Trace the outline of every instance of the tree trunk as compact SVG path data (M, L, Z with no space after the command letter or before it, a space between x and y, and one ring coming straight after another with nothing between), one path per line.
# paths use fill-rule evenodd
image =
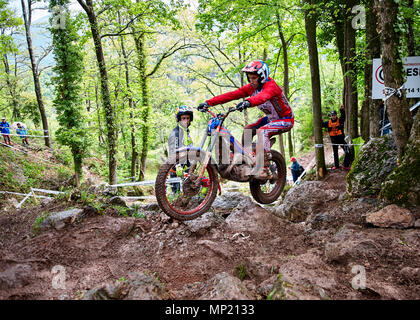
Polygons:
M97 115L98 123L98 132L99 130L98 139L98 144L102 146L105 142L103 137L103 133L101 121L101 115L100 113L101 109L101 105L100 105L98 89L97 83L95 83L95 99Z
M120 39L121 41L121 47L124 61L126 84L129 95L128 101L129 103L129 110L130 110L129 114L130 118L131 152L131 168L130 172L132 181L135 181L136 171L136 162L138 155L137 150L135 133L136 133L134 121L134 111L135 107L130 86L130 79L128 63L128 56L125 49L123 35Z
M312 100L315 144L315 151L317 170L317 179L322 179L325 175L326 171L324 154L322 130L321 123L322 119L321 102L321 93L320 84L319 67L317 47L316 36L316 21L315 10L312 8L305 10L305 28L308 46L311 75L312 95ZM317 2L314 0L306 0L307 4L313 5Z
M148 81L146 71L146 64L145 41L145 34L146 33L142 32L139 37L135 37L135 45L138 57L139 71L139 82L142 94L141 113L141 117L142 123L140 128L142 139L142 145L140 155L140 160L139 181L143 181L145 176L147 155L148 151L149 143L149 127L150 107L148 97Z
M247 124L248 126L249 121L248 114L248 110L246 109L243 110L244 120L244 128ZM239 44L238 49L238 51L239 63L243 63L241 47ZM245 85L245 77L243 72L240 72L240 77L241 87Z
M357 81L357 72L355 63L356 51L356 35L355 30L352 25L352 18L351 9L358 3L354 0L346 1L345 11L344 30L344 66L345 72L344 76L345 90L345 96L346 120L347 132L351 139L357 138L359 136L358 131L358 104Z
M406 22L408 27L408 31L406 35L407 37L408 56L416 56L415 44L415 40L413 26L414 22L412 16L406 18ZM408 0L408 7L412 9L413 10L413 14L415 13L413 9L414 7L414 0Z
M289 75L288 54L287 43L284 37L282 30L279 13L277 11L277 21L278 31L282 46L283 57L284 71L283 87L284 93L287 99L289 99ZM293 150L292 135L292 131L290 130L287 134L288 141L289 155L291 158L293 155Z
M284 142L283 138L283 134L281 132L279 135L279 148L280 152L284 157L285 155Z
M8 60L7 54L3 54L3 63L5 68L5 72L6 82L10 96L11 96L12 104L12 117L15 119L19 120L20 116L19 103L18 98L16 93L17 91L17 79L15 76L14 80L11 76L11 72Z
M400 32L396 32L398 8L398 5L392 0L384 0L382 1L374 0L380 14L378 23L381 28L382 56L382 63L385 87L396 89L400 88L404 84L403 71L403 67L398 48L400 37ZM412 120L407 101L403 91L400 99L394 93L386 102L386 106L392 128L397 145L400 161L404 153L404 149L409 138L412 124Z
M365 142L369 140L369 131L370 133L369 124L369 100L364 100L362 104L361 113L361 124L360 122L361 128L361 136ZM366 72L369 72L365 70L365 80L366 78ZM365 85L366 87L366 82Z
M82 168L82 161L77 155L77 151L73 151L73 157L75 173L75 184L77 188L80 187L80 183L82 176L83 173Z
M94 41L95 49L100 75L102 100L105 113L107 129L109 173L109 184L115 184L117 176L116 174L117 170L117 143L118 133L116 125L114 110L111 103L108 82L108 76L99 29L96 15L94 11L92 0L86 0L86 4L83 0L77 0L85 11L88 17L91 29L93 41Z
M376 58L380 58L380 52L381 48L380 37L376 31L377 19L374 10L374 0L369 0L366 9L366 56L367 62L365 68L365 101L368 101L369 115L369 136L373 138L379 136L379 106L380 100L376 99L374 100L371 98L372 94L372 59Z
M31 29L30 31L31 26L32 8L31 9L32 1L28 0L28 8L27 10L25 0L21 0L22 9L24 21L25 31L28 48L29 55L31 63L32 74L33 74L35 92L39 110L40 112L45 138L45 144L47 147L51 147L50 138L50 133L48 127L48 121L45 110L41 89L38 70L38 66L35 61L35 58L32 44Z

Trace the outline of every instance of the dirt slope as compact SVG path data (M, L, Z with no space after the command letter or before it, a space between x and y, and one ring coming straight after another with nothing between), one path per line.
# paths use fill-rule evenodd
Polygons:
M44 212L55 212L68 209L69 204L58 200L39 206L0 214L0 299L79 299L95 287L128 279L133 272L149 274L164 285L171 299L208 299L221 296L220 287L226 276L241 288L234 292L232 284L225 286L222 297L229 299L264 299L271 298L306 299L416 299L420 297L419 259L420 231L413 228L404 230L373 228L363 225L359 217L368 211L376 209L372 199L349 201L343 197L345 191L344 170L331 173L323 183L323 187L340 195L338 199L326 202L313 212L306 223L293 223L272 213L272 208L262 208L245 195L237 207L222 215L212 212L192 222L182 223L173 221L158 211L145 212L147 218L129 218L111 214L99 215L93 210L85 209L83 218L67 225L60 230L48 229L31 236L36 218ZM354 290L351 283L357 274L351 271L355 265L365 268L367 284L363 290ZM65 270L65 284L59 287L56 281L57 270ZM283 278L279 290L279 274Z

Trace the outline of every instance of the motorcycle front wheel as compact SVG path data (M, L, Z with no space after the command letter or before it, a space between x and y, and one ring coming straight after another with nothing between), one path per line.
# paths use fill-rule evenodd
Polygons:
M155 184L155 191L158 204L163 211L172 218L179 220L191 220L197 218L209 210L217 195L218 189L218 175L217 170L214 164L208 163L204 171L204 176L200 179L198 178L203 168L204 154L199 151L192 150L181 152L168 158L168 160L160 167Z

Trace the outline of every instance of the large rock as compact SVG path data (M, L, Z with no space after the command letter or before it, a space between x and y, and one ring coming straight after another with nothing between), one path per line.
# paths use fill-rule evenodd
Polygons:
M216 198L212 205L213 208L219 211L231 210L237 207L241 201L242 201L248 197L239 192L226 192Z
M395 203L401 205L413 207L420 205L420 113L418 111L413 123L409 139L406 146L399 166L390 174L382 185L381 196L387 203Z
M277 276L273 276L259 285L258 290L261 294L271 300L304 300L329 299L329 292L336 289L337 283L335 280L335 274L319 257L320 254L315 249L307 252L292 259L288 262L280 265Z
M342 264L347 264L350 262L363 262L372 259L372 260L377 259L383 255L384 251L381 245L375 241L369 238L362 232L360 232L356 226L350 224L342 226L344 227L336 233L331 240L325 243L325 249L324 254L328 263L334 262Z
M208 288L199 298L199 300L248 300L253 298L252 294L249 292L239 279L230 275L225 272L216 274L213 278L206 282L203 288Z
M418 284L420 284L420 268L418 268L404 267L404 268L399 271L401 272L399 272L403 279L404 280L408 282L412 282Z
M169 299L169 294L163 283L159 281L157 277L143 273L133 273L129 275L129 284L130 288L129 293L127 297L128 300L164 300Z
M66 224L71 223L72 223L78 219L82 214L84 210L79 208L75 208L69 210L53 213L44 219L40 226L40 229L46 229L50 227L53 227L58 230L63 228Z
M248 196L244 199L238 204L237 208L233 210L231 214L227 217L225 221L230 228L233 234L239 233L239 234L243 233L247 238L250 234L253 235L259 235L265 233L270 228L277 228L279 225L279 218L275 216L269 211L263 208L259 205L254 202Z
M110 282L92 289L84 294L83 300L109 300L113 299L144 300L160 300L169 299L169 294L165 287L165 285L159 281L157 277L144 273L131 273L128 278L122 281Z
M381 246L374 241L370 239L359 239L355 240L350 240L342 242L327 242L325 246L325 255L328 262L335 262L343 264L347 264L350 261L361 261L365 260L376 259L383 254Z
M1 295L1 291L5 293L11 288L23 287L28 284L29 284L31 276L33 270L30 265L26 264L18 264L8 268L2 272L0 272L0 299L6 299L9 297Z
M233 251L232 248L227 245L223 244L219 242L215 242L210 240L200 240L196 242L196 243L203 246L207 249L213 252L217 255L223 259L228 259L233 255Z
M129 207L123 197L118 196L114 196L109 199L109 203L112 205L117 205L122 207L127 208Z
M414 226L415 219L413 215L409 210L405 209L393 204L386 207L376 212L366 214L366 222L378 227L389 228L409 228Z
M199 235L203 235L209 231L213 228L225 222L224 221L224 220L219 214L211 212L206 212L201 216L195 219L191 220L183 221L182 223L187 226L187 229L192 233Z
M300 222L305 221L308 216L318 210L323 208L326 202L334 200L338 198L340 194L333 190L327 189L323 189L323 183L318 181L305 181L299 185L292 188L287 194L282 204L275 209L273 213L278 216L284 217L293 222Z
M111 187L106 183L102 183L94 187L94 193L99 194L105 196L116 196L118 192L118 188L116 187Z
M397 148L392 134L383 137L371 139L371 140L361 147L353 164L352 169L346 177L348 188L348 193L356 197L378 194L381 189L381 185L396 166L398 157Z

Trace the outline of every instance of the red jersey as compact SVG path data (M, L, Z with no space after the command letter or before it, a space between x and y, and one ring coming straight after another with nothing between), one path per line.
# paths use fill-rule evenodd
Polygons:
M282 90L271 77L262 86L260 90L255 89L250 83L236 90L212 98L206 101L211 106L221 104L242 98L251 97L247 99L251 104L251 106L256 106L266 114L270 121L285 118L293 118L293 113L289 104Z

